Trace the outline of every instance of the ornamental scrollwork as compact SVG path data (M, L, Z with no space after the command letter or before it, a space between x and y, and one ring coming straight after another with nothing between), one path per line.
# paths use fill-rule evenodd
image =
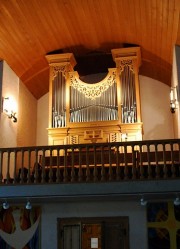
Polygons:
M74 87L76 89L80 92L84 94L86 97L91 99L92 100L98 97L100 97L103 92L104 92L111 86L115 83L116 83L116 72L114 71L110 73L112 74L108 74L106 78L102 81L94 84L90 84L83 82L79 79L73 74L70 73L70 86Z
M72 71L71 65L69 64L65 64L67 65L63 65L53 66L53 70L52 75L53 73L53 78L55 78L60 71L65 78L67 74L68 73L71 71Z
M134 72L134 65L132 64L134 64L132 59L123 59L125 60L118 61L118 65L117 66L120 70L121 73L123 71L125 66L127 66L131 69L130 70Z

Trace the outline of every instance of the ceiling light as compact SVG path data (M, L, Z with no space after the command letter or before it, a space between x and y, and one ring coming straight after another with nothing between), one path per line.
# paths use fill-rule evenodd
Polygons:
M9 203L7 201L3 203L3 209L5 209L5 210L9 208Z
M175 201L174 199L174 204L175 206L179 206L180 204L180 198L178 197L176 197Z
M27 201L25 208L28 210L32 209L32 205L31 205L30 201Z
M143 199L145 198L141 198L140 202L141 206L146 206L147 205L147 201L145 200Z

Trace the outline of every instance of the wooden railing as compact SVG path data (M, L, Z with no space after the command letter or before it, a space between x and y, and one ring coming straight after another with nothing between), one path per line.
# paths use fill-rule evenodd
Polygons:
M105 143L66 145L29 147L7 148L0 148L0 184L32 184L69 183L92 182L100 182L133 180L174 179L180 177L180 139L174 139L172 140L160 140L111 143Z

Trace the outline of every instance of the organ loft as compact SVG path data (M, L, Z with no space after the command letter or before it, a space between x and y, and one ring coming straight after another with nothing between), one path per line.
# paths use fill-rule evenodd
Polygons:
M141 63L140 47L128 48L112 49L111 53L116 66L115 68L109 68L106 77L102 80L93 84L84 82L80 79L77 71L74 71L76 61L72 53L48 55L46 57L50 67L49 86L49 122L48 133L49 145L77 144L90 143L133 141L142 140L142 126L140 101L139 80L138 74Z

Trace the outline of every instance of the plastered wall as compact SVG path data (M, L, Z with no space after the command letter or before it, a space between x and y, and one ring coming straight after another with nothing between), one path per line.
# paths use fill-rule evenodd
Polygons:
M49 112L48 114L49 109L48 105L49 101L49 95L48 93L43 96L43 97L38 100L37 111L37 136L36 141L37 145L48 145L48 134L47 130L48 126L48 118Z
M3 62L2 71L2 97L6 98L7 97L12 98L15 104L14 109L15 113L16 111L17 122L15 123L10 119L8 117L5 113L1 112L0 119L1 117L0 128L0 147L12 147L27 146L31 146L36 145L36 137L37 115L37 101L28 90L25 85L21 82L17 76L4 60Z
M163 139L169 139L174 138L173 121L173 115L170 111L170 87L164 84L163 83L144 76L140 76L140 83L141 105L141 109L143 125L144 133L143 138L144 140Z
M102 217L129 216L129 233L130 249L147 249L147 238L146 215L146 207L142 207L139 202L104 201L95 202L91 201L85 201L83 202L62 202L58 203L46 204L42 206L41 233L42 248L45 249L53 248L57 248L57 218L82 217Z
M2 77L2 97L6 98L7 97L12 98L15 103L18 103L19 91L19 79L5 61L2 61L3 65L2 66L3 70ZM13 123L7 116L7 115L1 112L0 133L0 147L16 147L17 145L17 129L18 123Z
M172 79L171 86L173 87L177 87L177 107L173 116L173 121L175 137L178 138L180 137L180 125L179 127L180 119L180 48L179 46L175 46L173 53L173 60L172 75Z
M29 91L24 84L20 81L19 85L19 89L18 116L18 120L17 125L18 123L17 132L17 146L35 146L36 144L36 137L37 117L37 101L35 98Z

